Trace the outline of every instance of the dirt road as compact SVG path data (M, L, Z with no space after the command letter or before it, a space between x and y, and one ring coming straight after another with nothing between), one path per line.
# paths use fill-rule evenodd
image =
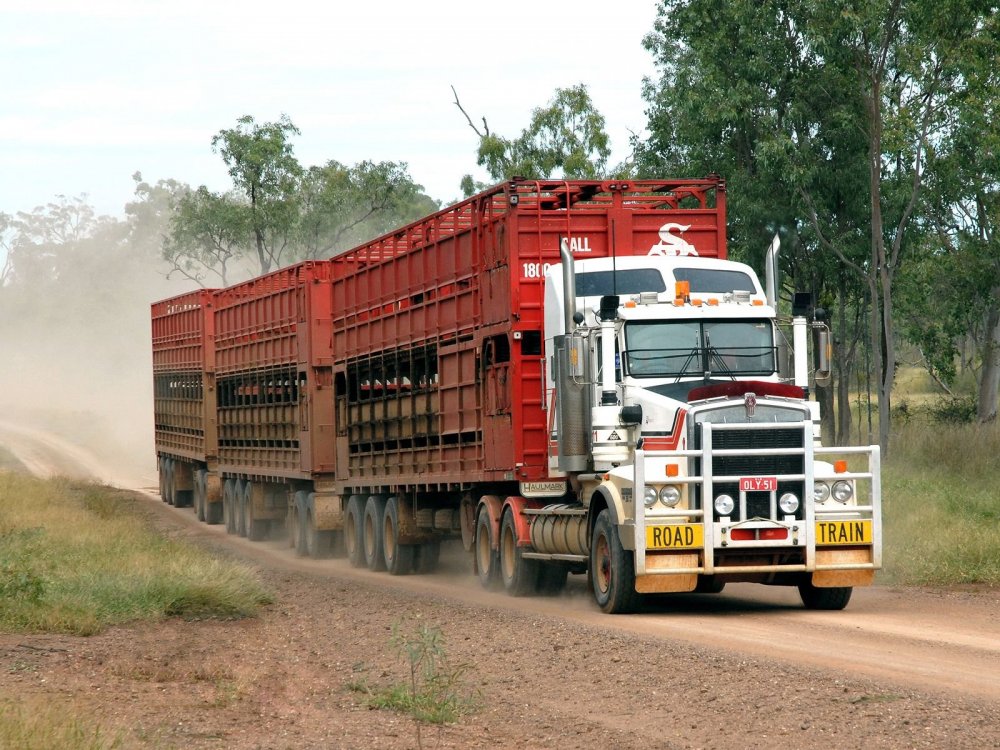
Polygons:
M425 729L420 741L426 747L624 748L763 747L1000 748L1000 591L932 591L879 586L858 592L845 612L803 611L795 592L750 585L731 586L721 595L675 595L650 602L644 615L604 617L590 601L582 577L573 577L566 593L558 598L515 599L480 589L460 548L446 550L439 575L395 577L350 568L346 562L297 559L282 541L252 543L197 522L190 509L173 509L149 494L137 503L161 529L254 565L277 594L277 603L256 620L232 623L169 622L109 632L89 639L43 636L0 636L0 693L45 702L66 702L109 727L122 728L127 747L284 748L317 747L417 747L415 727L406 716L367 709L364 694L350 687L404 682L409 670L388 645L393 624L423 622L442 628L451 661L471 666L462 688L478 699L478 710L445 729ZM34 450L60 452L50 442Z

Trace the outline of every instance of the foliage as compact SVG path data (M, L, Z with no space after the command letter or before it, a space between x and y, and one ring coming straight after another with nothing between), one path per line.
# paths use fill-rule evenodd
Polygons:
M650 140L638 159L641 174L662 166L695 167L716 164L713 168L731 175L733 229L763 234L770 213L778 231L793 237L793 271L819 271L824 294L854 293L846 306L858 308L863 293L872 312L868 343L879 388L881 443L888 450L891 382L895 371L894 289L897 274L917 251L926 224L917 220L930 151L948 130L956 107L969 88L960 63L981 53L991 3L968 0L880 0L876 2L836 4L780 0L662 0L654 32L645 41L662 71L659 81L647 83L646 95L650 103ZM838 277L845 269L853 273L852 290Z
M393 623L390 643L400 658L404 659L409 669L408 682L374 689L366 684L353 685L354 689L367 693L369 705L374 708L386 708L406 713L414 717L418 747L422 747L421 723L443 724L456 721L461 715L475 709L478 701L465 690L464 677L472 667L466 664L452 665L449 661L442 632L439 628L418 622L411 631L404 630L404 621Z
M995 488L1000 482L1000 467L995 460L1000 448L1000 428L996 425L929 425L915 421L895 428L893 437L894 447L892 457L883 467L883 513L885 520L885 576L896 583L923 585L983 584L995 586L1000 584L1000 505Z
M224 286L232 281L232 275L257 275L298 260L325 257L394 229L438 208L409 177L406 163L364 161L350 168L331 159L325 165L303 168L295 157L291 139L301 133L286 115L274 123L258 124L251 116L240 117L235 128L221 130L212 140L213 149L223 158L233 183L232 191L216 193L203 186L179 196L163 255L171 264L174 272L202 285L214 277Z
M20 632L60 632L87 635L117 623L170 616L190 618L249 616L270 599L247 568L213 559L205 553L155 534L137 515L134 498L127 493L92 485L69 484L63 481L44 481L10 473L0 473L0 494L6 499L0 513L0 630Z
M605 130L605 118L594 106L586 86L582 83L569 88L558 88L546 106L534 108L529 125L515 138L511 139L492 132L484 117L482 129L478 128L462 107L456 94L455 104L465 115L469 125L480 139L477 151L477 165L485 167L492 181L498 182L515 177L542 179L557 176L569 179L597 179L605 176L610 149L609 140ZM466 197L487 186L474 181L471 175L465 175L461 186Z
M50 750L55 747L64 750L114 750L125 746L121 734L109 737L97 726L92 725L87 721L74 716L63 708L33 705L16 707L3 704L0 708L0 747L22 750Z

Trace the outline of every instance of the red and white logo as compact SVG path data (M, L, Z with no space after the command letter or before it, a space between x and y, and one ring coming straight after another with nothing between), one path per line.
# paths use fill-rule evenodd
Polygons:
M757 403L757 398L755 393L751 392L747 392L744 396L744 402L747 418L751 420L754 416Z

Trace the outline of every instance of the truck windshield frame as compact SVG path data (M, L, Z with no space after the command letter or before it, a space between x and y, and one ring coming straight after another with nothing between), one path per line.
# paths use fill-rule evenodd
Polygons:
M775 371L776 355L773 326L768 319L725 319L721 320L673 320L631 321L626 323L624 360L627 374L635 378L700 377L708 373L720 374L733 377L772 375Z

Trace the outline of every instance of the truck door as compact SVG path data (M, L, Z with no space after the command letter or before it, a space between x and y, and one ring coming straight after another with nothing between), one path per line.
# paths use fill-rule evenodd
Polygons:
M515 440L512 429L511 403L512 383L512 364L510 354L510 341L506 334L490 337L484 341L482 358L484 395L484 432L485 466L486 470L513 470Z

